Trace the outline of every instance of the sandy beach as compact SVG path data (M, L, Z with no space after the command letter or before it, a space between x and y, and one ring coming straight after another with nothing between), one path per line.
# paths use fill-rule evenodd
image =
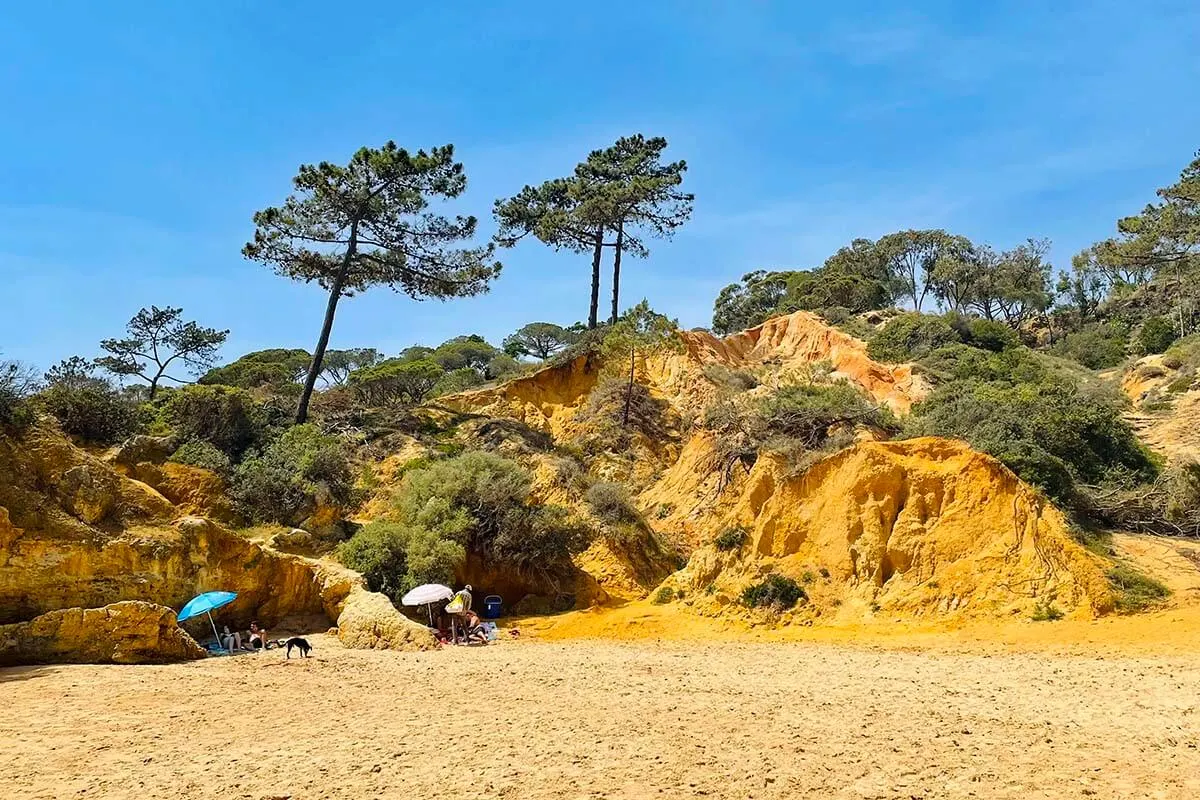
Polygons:
M828 643L510 642L420 654L350 651L321 636L312 659L287 661L277 652L167 666L50 666L0 670L0 768L7 798L351 798L390 797L523 798L777 798L807 796L858 798L1013 797L1182 798L1200 796L1200 659L1192 656L1088 656L1027 652L910 651Z

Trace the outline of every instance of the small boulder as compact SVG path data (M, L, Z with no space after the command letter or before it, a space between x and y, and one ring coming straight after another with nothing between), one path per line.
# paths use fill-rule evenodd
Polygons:
M128 439L118 447L111 457L113 463L132 468L142 463L163 464L175 450L175 441L170 437L159 437L143 435L137 435Z
M437 641L428 628L409 619L401 614L386 596L355 587L346 598L337 621L338 638L345 647L359 649L384 649L404 651L431 650L437 648Z
M93 525L105 519L115 507L119 494L118 478L115 474L97 464L83 463L66 470L62 475L57 490L64 507L72 514L85 523Z

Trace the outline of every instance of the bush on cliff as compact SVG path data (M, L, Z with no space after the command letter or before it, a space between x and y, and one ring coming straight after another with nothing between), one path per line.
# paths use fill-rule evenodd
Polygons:
M1061 357L1071 359L1093 370L1105 369L1119 365L1126 356L1128 344L1128 333L1124 326L1114 324L1096 324L1069 334L1053 348L1052 352Z
M357 502L353 473L344 447L339 439L321 433L313 424L292 427L260 453L249 456L235 469L231 493L243 513L253 521L298 524L315 509L318 503L345 508Z
M235 463L252 447L260 446L270 437L272 430L285 424L286 417L281 418L272 408L257 402L248 391L220 385L192 385L171 391L161 402L159 418L181 441L204 441L224 452Z
M201 441L186 442L174 452L168 460L175 463L204 468L223 476L229 476L232 471L232 465L228 456L207 442Z
M768 394L747 402L735 398L714 404L706 412L704 424L714 435L714 443L726 473L734 463L753 464L760 452L769 451L783 454L794 466L802 468L823 453L834 451L851 443L854 425L864 425L890 430L898 426L889 408L876 404L856 387L844 381L830 383L806 382L785 385Z
M470 553L486 565L532 575L560 576L570 569L570 556L587 547L591 532L562 507L529 504L528 497L532 479L528 472L512 461L490 453L472 451L407 472L394 501L396 521L365 526L338 550L345 564L364 573L373 589L384 591L395 599L413 586L428 582L449 582Z
M119 390L108 379L95 375L96 368L91 362L79 357L72 357L51 368L45 375L46 387L38 395L36 401L38 407L58 420L61 430L90 444L114 444L138 432L142 426L137 403Z
M28 402L30 396L36 388L37 380L32 372L17 362L0 360L0 426L12 429L20 429L32 422L34 416Z
M994 354L959 344L942 347L919 361L937 385L930 397L915 406L903 429L906 436L933 435L963 439L978 449L997 457L1024 479L1059 501L1072 501L1076 484L1100 484L1117 474L1122 480L1151 480L1157 468L1122 416L1122 401L1111 390L1079 381L1073 374L1056 369L1050 360L1021 347Z

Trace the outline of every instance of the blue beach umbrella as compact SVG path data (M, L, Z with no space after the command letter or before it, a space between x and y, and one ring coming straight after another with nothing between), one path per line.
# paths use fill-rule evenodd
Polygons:
M212 591L200 594L188 602L180 611L177 617L178 622L183 622L204 613L208 615L218 646L221 646L221 639L217 631L211 615L211 611L218 609L234 601L237 597L237 593L222 591Z

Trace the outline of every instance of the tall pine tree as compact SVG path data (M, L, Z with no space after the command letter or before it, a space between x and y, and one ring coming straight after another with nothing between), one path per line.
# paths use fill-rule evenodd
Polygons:
M466 189L466 177L461 163L454 161L452 144L411 153L390 141L379 149L361 148L345 167L332 164L302 165L293 181L295 192L279 207L270 207L254 214L255 238L242 249L245 257L271 266L277 273L297 281L316 282L330 293L325 314L296 415L298 424L306 421L310 399L322 365L340 298L383 284L417 299L471 296L485 292L502 267L493 259L494 246L462 246L476 234L477 219L469 216L446 217L429 211L430 200L456 198Z

